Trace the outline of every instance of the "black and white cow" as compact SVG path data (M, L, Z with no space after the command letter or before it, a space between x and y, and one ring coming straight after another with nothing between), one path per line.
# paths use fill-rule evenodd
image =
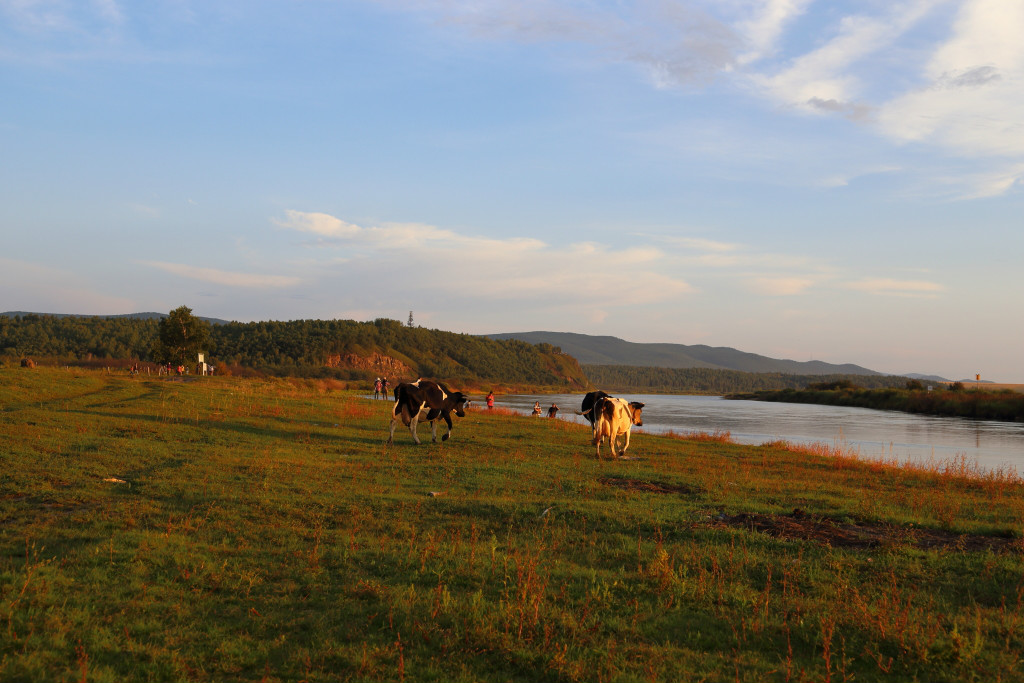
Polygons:
M586 394L583 399L581 409L577 414L583 415L589 422L593 430L597 420L597 416L594 410L595 405L599 399L610 397L610 395L603 391L593 391Z
M451 417L452 410L459 417L465 417L465 408L469 400L463 393L450 391L444 384L420 379L413 383L401 383L394 390L395 401L387 444L392 443L395 430L400 419L409 428L415 443L420 444L417 432L418 421L425 420L430 422L433 442L437 442L437 419L443 419L448 427L448 432L442 437L442 441L450 438L453 425Z

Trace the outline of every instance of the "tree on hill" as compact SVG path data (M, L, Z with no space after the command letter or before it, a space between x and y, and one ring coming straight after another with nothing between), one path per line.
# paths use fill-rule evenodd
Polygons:
M185 305L173 310L159 324L159 340L154 351L157 361L189 366L196 362L198 353L206 350L210 340L210 325L192 315L191 309Z

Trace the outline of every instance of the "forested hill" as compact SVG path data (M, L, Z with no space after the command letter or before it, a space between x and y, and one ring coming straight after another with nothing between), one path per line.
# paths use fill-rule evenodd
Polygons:
M852 364L833 364L820 361L799 361L775 359L726 347L712 347L704 345L687 345L667 343L634 343L610 336L594 336L575 333L536 331L531 332L493 334L487 336L497 340L517 339L535 344L546 343L560 348L577 359L582 365L621 365L666 368L699 368L740 371L750 373L779 373L801 375L881 375L877 372Z
M323 320L271 321L247 323L234 322L212 325L208 359L222 369L236 372L257 371L269 374L368 379L385 374L394 381L426 377L483 385L491 382L508 386L532 386L574 390L588 387L587 379L576 360L547 344L536 345L517 340L492 340L484 337L406 326L396 320L380 319L370 323L347 320ZM55 316L30 314L10 317L0 315L0 355L9 362L28 356L38 361L153 360L160 322L157 318Z
M61 318L114 318L151 319L158 320L167 317L168 313L150 312L141 312L125 314L118 314L97 316L76 314L44 313L18 311L9 311L0 313L0 317L4 317L45 316ZM231 321L222 319L198 316L194 316L198 319L211 324L225 324Z

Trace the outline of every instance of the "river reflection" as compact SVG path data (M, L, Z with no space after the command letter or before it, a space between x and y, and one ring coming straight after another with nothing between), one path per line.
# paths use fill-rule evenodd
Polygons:
M735 401L709 396L616 394L626 399L645 402L643 431L653 433L698 431L703 432L728 431L736 443L759 444L778 439L799 443L845 444L857 450L861 456L922 462L948 460L962 455L988 469L1012 465L1020 473L1024 473L1024 424L927 416L859 408L749 401ZM584 419L574 414L580 408L582 394L535 395L497 396L496 405L529 414L535 402L540 401L545 413L554 402L559 408L558 418L584 423Z

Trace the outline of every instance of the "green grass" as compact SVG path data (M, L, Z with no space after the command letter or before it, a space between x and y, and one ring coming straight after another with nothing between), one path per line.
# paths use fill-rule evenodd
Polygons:
M1019 536L1024 518L1024 487L1014 473L979 474L956 464L922 471L786 449L782 444L754 448L720 441L634 434L629 460L596 460L584 427L559 421L472 410L447 443L415 446L404 428L386 448L390 405L331 390L324 382L219 378L182 382L74 370L1 368L0 390L0 680L7 681L334 681L919 680L923 681L1022 680L1024 575ZM819 531L843 526L881 534L875 542L841 547ZM779 522L774 534L737 520L755 517ZM805 521L819 525L802 537L783 530ZM949 541L925 547L924 533Z

